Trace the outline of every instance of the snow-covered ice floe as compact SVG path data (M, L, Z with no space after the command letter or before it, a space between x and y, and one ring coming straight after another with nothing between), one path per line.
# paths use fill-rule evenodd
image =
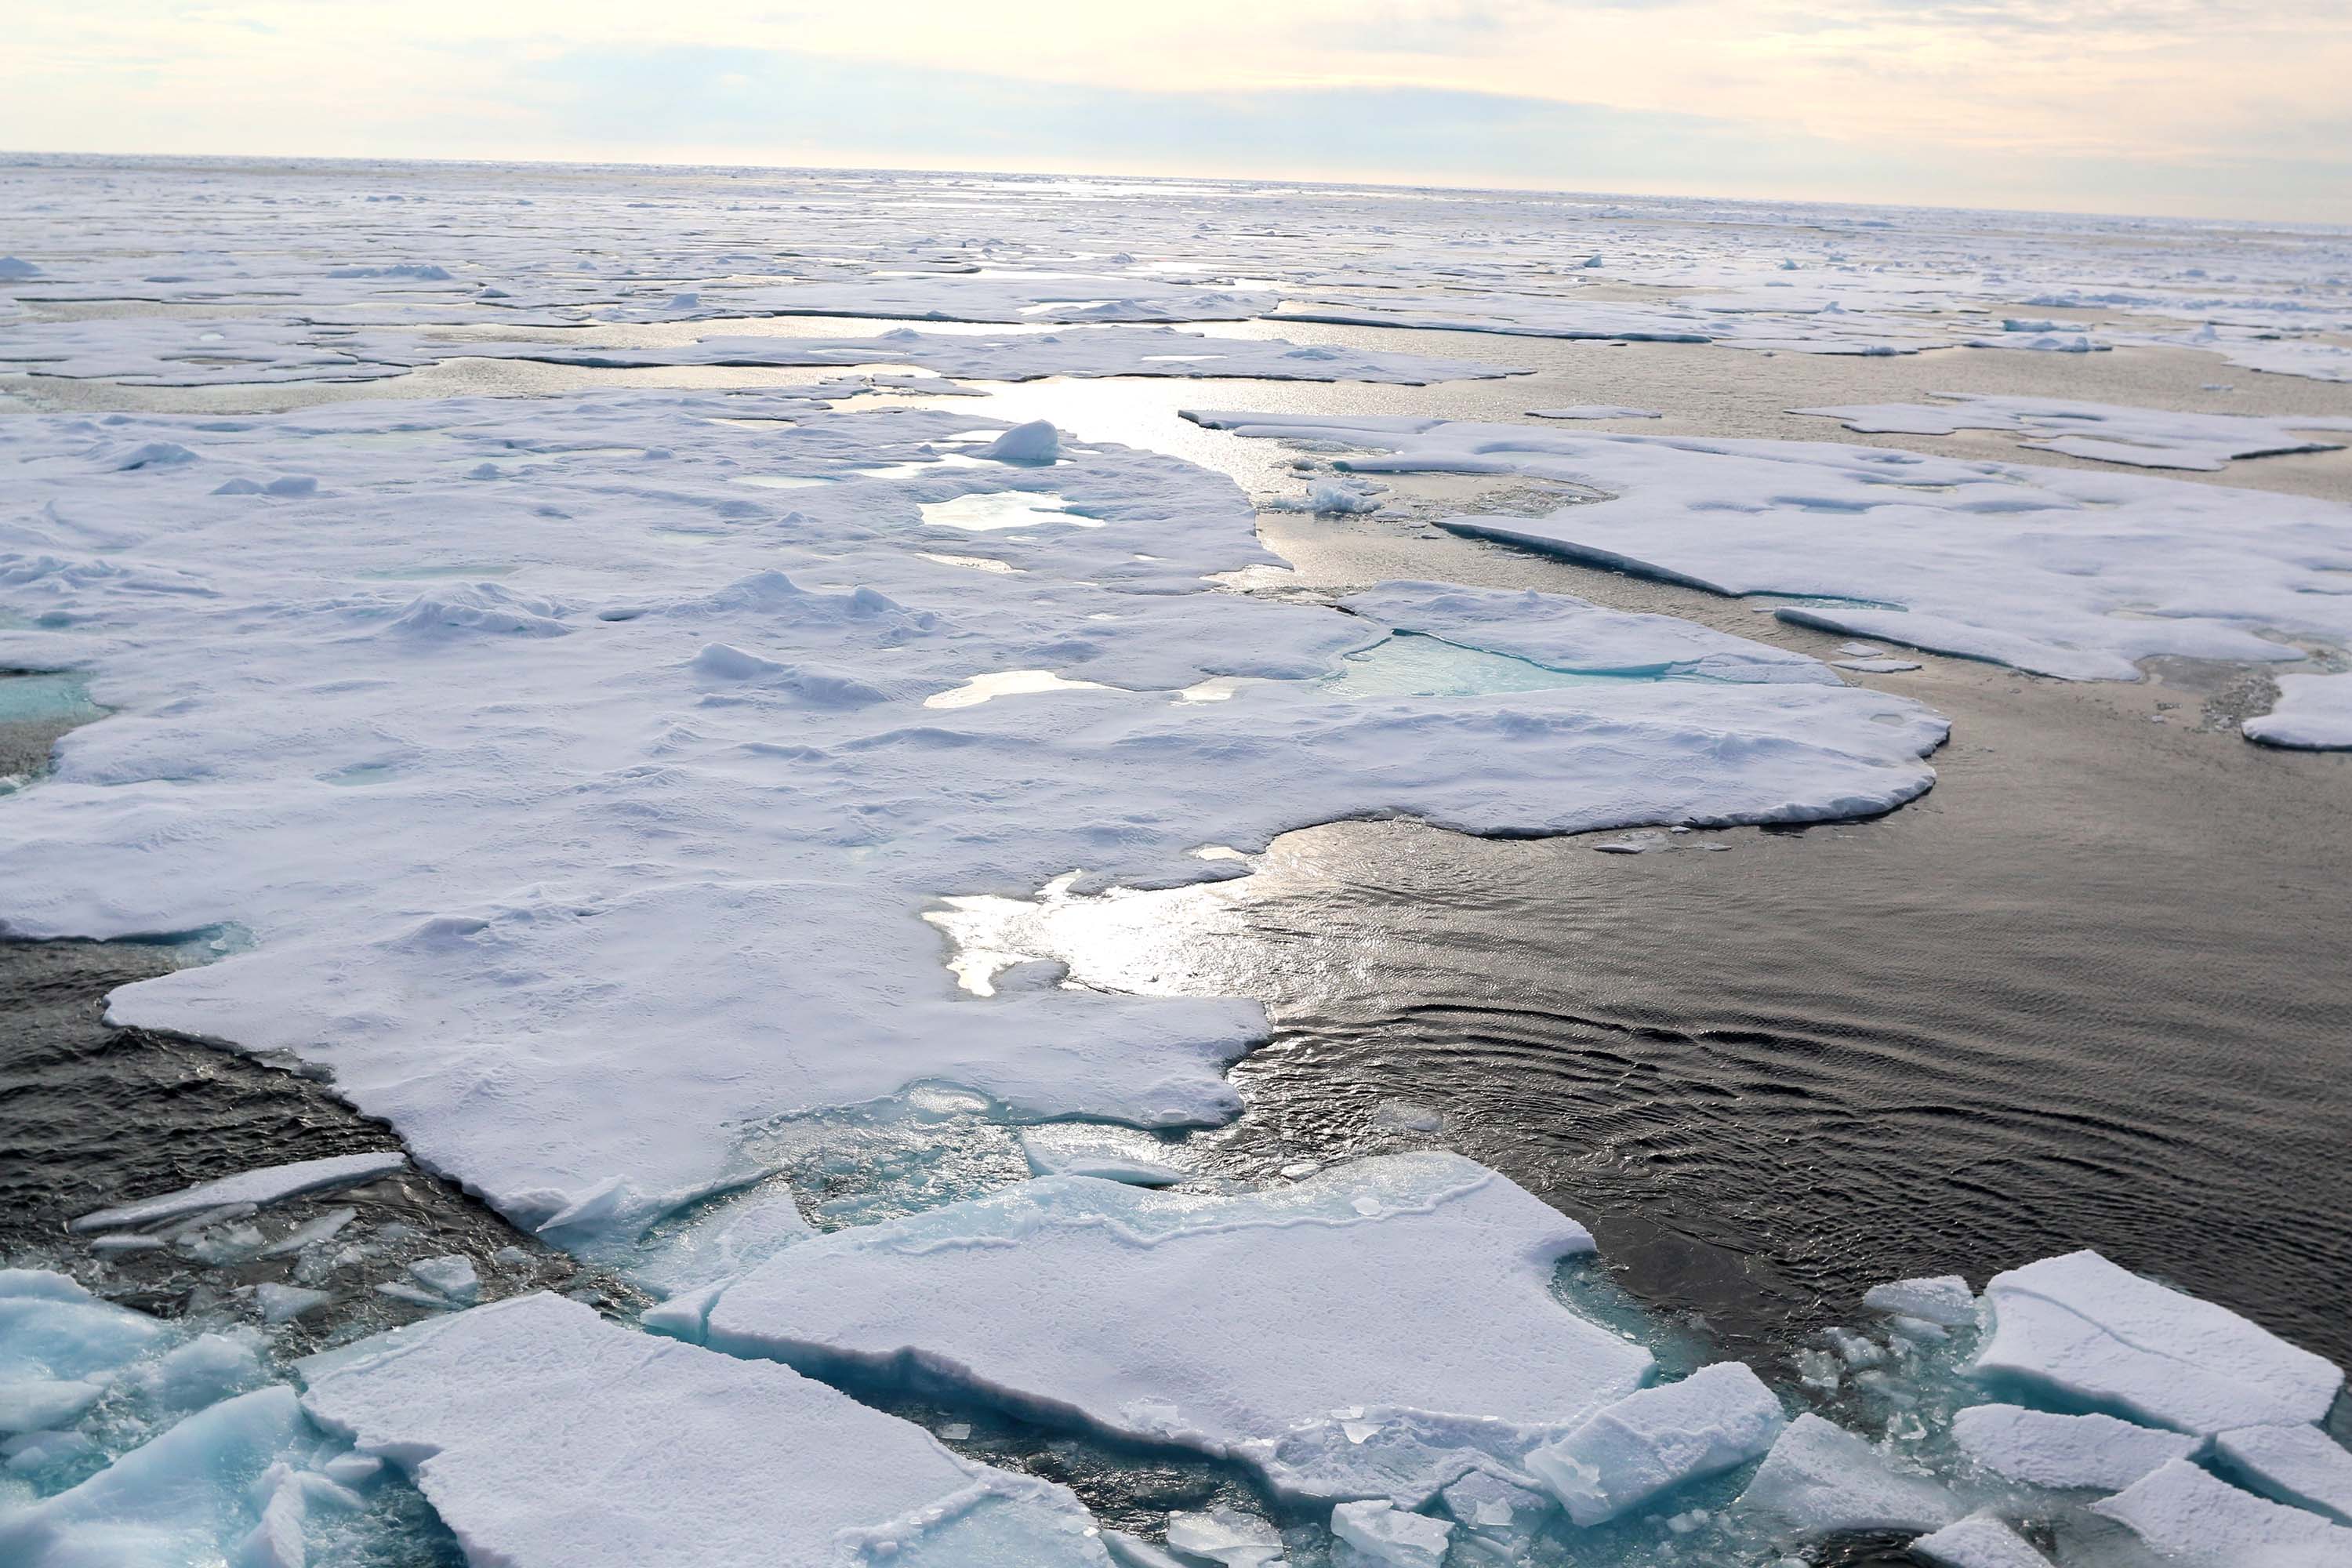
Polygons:
M2242 726L2246 737L2264 744L2293 749L2323 750L2352 749L2352 675L2289 674L2278 678L2279 697L2269 713L2246 720Z
M2014 432L2038 448L2085 458L2141 468L2219 471L2233 459L2340 449L2345 443L2314 437L2352 431L2352 416L2270 417L2158 410L2052 398L1952 395L1936 405L1898 404L1803 408L1795 413L1834 419L1856 432L1944 436L1965 430Z
M417 1161L568 1246L625 1248L659 1215L771 1170L762 1141L777 1120L866 1103L929 1081L978 1092L1015 1121L1079 1117L1161 1127L1219 1122L1237 1109L1223 1069L1265 1034L1254 1002L1107 996L1048 987L982 999L959 994L920 912L942 893L1026 894L1059 873L1149 886L1234 874L1191 853L1204 841L1255 850L1284 830L1345 817L1408 815L1475 834L1823 819L1888 810L1927 788L1943 721L1904 699L1809 679L1606 681L1450 698L1348 696L1326 677L1390 631L1365 616L1216 592L1208 576L1272 561L1231 483L1168 457L1057 440L1053 466L974 455L997 434L950 411L826 412L820 397L763 393L352 405L275 417L22 417L0 429L20 508L0 524L1 662L80 669L112 716L66 736L51 773L0 812L0 921L21 935L117 935L238 923L253 950L115 992L110 1016L315 1061L360 1110L391 1121ZM1651 660L1672 624L1582 610L1594 659L1620 635ZM929 521L950 502L1055 503L980 533ZM950 708L929 700L1005 671L1045 671L1056 685ZM1769 667L1781 655L1701 636L1692 649ZM1223 702L1176 700L1215 678L1246 678ZM236 490L226 480L307 479L299 495ZM780 476L828 481L785 490L740 481Z
M2157 655L2275 663L2306 657L2293 637L2339 648L2352 644L2352 507L2326 500L2142 477L1944 458L1885 448L1830 444L1609 435L1403 417L1192 412L1196 423L1258 437L1307 437L1366 449L1336 464L1349 472L1516 475L1594 487L1608 499L1568 504L1544 517L1459 516L1443 521L1453 531L1729 595L1786 597L1780 618L2071 679L2137 679L2138 661ZM2287 708L2269 739L2335 732L2326 714L2299 727ZM2316 715L2336 688L2313 680L2296 697Z

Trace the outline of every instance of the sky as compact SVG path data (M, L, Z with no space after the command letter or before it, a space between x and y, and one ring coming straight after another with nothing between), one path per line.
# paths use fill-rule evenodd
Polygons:
M0 148L16 151L708 163L1252 177L1992 206L2343 223L2352 216L2352 7L2346 0L680 0L669 5L533 0L265 0L212 5L131 0L11 0L0 12Z

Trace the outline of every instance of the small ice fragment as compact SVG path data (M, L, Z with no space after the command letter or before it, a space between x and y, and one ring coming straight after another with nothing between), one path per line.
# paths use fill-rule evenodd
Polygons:
M272 1282L265 1282L256 1286L256 1298L264 1321L272 1324L286 1322L311 1310L331 1300L330 1292Z
M1684 1482L1729 1469L1768 1451L1787 1424L1780 1404L1751 1369L1740 1363L1726 1362L1708 1366L1681 1381L1640 1390L1600 1411L1557 1443L1536 1448L1525 1458L1526 1468L1557 1495L1578 1527L1596 1526Z
M404 1282L385 1281L373 1286L376 1292L392 1299L437 1310L447 1310L453 1304L447 1298Z
M1781 1435L1736 1505L1742 1512L1762 1515L1789 1535L1808 1538L1869 1531L1933 1531L1958 1520L1964 1510L1940 1485L1925 1478L1896 1473L1870 1443L1821 1417L1810 1414L1800 1415Z
M1886 1359L1885 1350L1866 1336L1844 1329L1832 1327L1823 1332L1834 1351L1848 1366L1857 1369L1864 1369L1883 1364Z
M1379 1103L1374 1110L1373 1121L1379 1125L1409 1131L1433 1133L1441 1131L1445 1124L1443 1113L1433 1108L1405 1100L1386 1100Z
M1880 656L1885 650L1873 645L1858 641L1849 641L1840 645L1838 651L1849 657L1868 658Z
M2214 1453L2222 1467L2252 1484L2252 1489L2274 1500L2325 1515L2342 1523L2352 1524L2352 1454L2314 1426L2258 1426L2225 1432L2214 1439Z
M1873 1287L1862 1297L1864 1307L1879 1312L1918 1319L1947 1327L1965 1327L1975 1323L1975 1297L1963 1278L1953 1275L1894 1281Z
M1398 1509L1387 1500L1375 1500L1337 1504L1329 1520L1332 1533L1373 1561L1398 1568L1441 1568L1454 1526L1448 1521Z
M1142 1186L1167 1186L1186 1180L1192 1173L1165 1156L1171 1151L1150 1135L1135 1130L1094 1124L1063 1122L1024 1130L1021 1141L1029 1169L1034 1175L1070 1174L1099 1177Z
M1174 1551L1221 1564L1225 1568L1264 1568L1281 1560L1284 1549L1279 1535L1264 1520L1223 1504L1203 1512L1171 1512L1166 1533L1167 1543Z
M328 1211L296 1226L278 1241L265 1250L263 1257L275 1257L296 1253L313 1244L331 1237L356 1216L356 1209L342 1207Z
M454 1301L471 1301L478 1293L479 1280L472 1260L462 1255L446 1255L416 1261L409 1266L409 1273L421 1283Z
M1041 419L1019 425L1005 432L981 449L979 456L1005 463L1043 466L1054 464L1058 458L1058 434L1052 421Z
M937 1433L943 1440L952 1442L968 1440L971 1436L972 1429L970 1424L965 1422L951 1422L941 1425Z
M1976 1513L1912 1542L1909 1554L1939 1568L2050 1568L2050 1561L1995 1515Z
M320 1467L321 1472L330 1479L344 1487L359 1486L375 1479L382 1471L384 1461L377 1456L354 1452L339 1455L327 1460Z
M1896 673L1916 670L1924 667L1917 661L1891 658L1840 658L1830 662L1833 667L1863 673Z
M72 1222L72 1230L86 1231L146 1225L205 1210L242 1204L261 1205L311 1192L356 1184L403 1168L406 1158L397 1151L382 1151L316 1160L254 1170L184 1190L87 1215Z
M92 1250L102 1253L117 1253L161 1249L169 1245L163 1237L127 1233L116 1233L95 1237L91 1243Z
M2032 1410L2011 1405L1983 1405L1962 1409L1953 1416L1949 1432L1957 1447L1979 1465L2009 1479L2055 1489L2095 1488L2108 1491L2126 1487L2172 1458L2186 1457L2199 1446L2196 1437L2149 1428L2103 1415L2066 1415Z

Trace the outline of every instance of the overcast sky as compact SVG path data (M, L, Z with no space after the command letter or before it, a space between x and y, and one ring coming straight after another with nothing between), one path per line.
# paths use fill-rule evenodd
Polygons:
M860 0L855 4L724 0L617 5L589 0L271 0L220 5L14 0L0 9L0 146L10 150L709 162L1317 178L2352 221L2352 5L2344 0Z

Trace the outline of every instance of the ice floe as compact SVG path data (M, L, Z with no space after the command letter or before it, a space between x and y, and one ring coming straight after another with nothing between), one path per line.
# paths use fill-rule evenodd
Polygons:
M2352 675L2288 674L2278 678L2279 697L2268 713L2247 719L2241 726L2246 737L2265 744L2292 749L2329 750L2352 749Z
M1598 1524L1691 1479L1731 1469L1767 1452L1788 1423L1780 1401L1745 1363L1724 1363L1701 1369L1679 1382L1640 1390L1599 1412L1560 1439L1530 1451L1523 1460L1526 1468L1544 1482L1580 1527Z
M2073 1415L1991 1403L1963 1408L1953 1415L1949 1430L1956 1447L1972 1460L2002 1478L2042 1488L2121 1489L2169 1460L2191 1456L2201 1445L2195 1436L2148 1427L2102 1414Z
M1736 1504L1738 1510L1788 1539L1808 1539L1867 1531L1932 1531L1958 1521L1966 1511L1945 1487L1927 1476L1906 1469L1863 1437L1817 1415L1800 1415L1780 1435Z
M1999 1517L1976 1513L1912 1542L1908 1553L1937 1568L2051 1568L2048 1560Z
M302 1194L359 1184L404 1169L407 1158L396 1150L323 1158L249 1171L166 1194L95 1212L74 1220L73 1229L84 1231L139 1226L238 1205L263 1205Z
M2219 1465L2271 1498L2326 1515L2340 1523L2352 1524L2352 1453L2315 1426L2273 1425L2240 1428L2220 1434L2213 1440L2213 1454Z
M2097 1511L2126 1525L2168 1563L2189 1568L2335 1568L2352 1560L2352 1530L2304 1510L2266 1500L2225 1483L2187 1460L2175 1458L2116 1496L2094 1505Z
M1392 1155L1329 1170L1296 1184L1228 1197L1160 1194L1118 1183L1056 1175L896 1222L814 1237L734 1282L657 1308L647 1322L730 1352L883 1375L911 1366L1017 1408L1077 1417L1108 1435L1187 1446L1250 1465L1281 1495L1305 1500L1385 1499L1416 1509L1468 1471L1499 1464L1516 1472L1522 1456L1642 1387L1652 1367L1648 1352L1565 1309L1549 1291L1555 1265L1592 1250L1589 1234L1501 1177L1452 1154ZM1588 1438L1610 1485L1638 1490L1654 1473L1714 1456L1643 1450L1639 1408ZM1046 1296L1034 1288L1041 1268L1056 1281Z
M2262 417L2149 409L2049 398L1953 395L1937 405L1897 404L1797 409L1796 413L1834 419L1856 432L1944 436L1965 430L2014 432L2039 449L2139 468L2219 471L2233 459L2340 449L2344 442L2315 438L2320 433L2352 432L2352 417L2325 416Z
M1336 462L1347 471L1508 474L1592 486L1610 499L1568 504L1544 517L1458 516L1443 521L1448 530L1731 595L1784 595L1780 618L2072 679L2137 679L2138 660L2157 655L2254 662L2302 659L2294 636L2339 647L2352 642L2352 507L2331 501L2142 477L1973 461L1832 444L1607 435L1402 417L1196 412L1196 422L1253 437L1319 438L1367 449Z

